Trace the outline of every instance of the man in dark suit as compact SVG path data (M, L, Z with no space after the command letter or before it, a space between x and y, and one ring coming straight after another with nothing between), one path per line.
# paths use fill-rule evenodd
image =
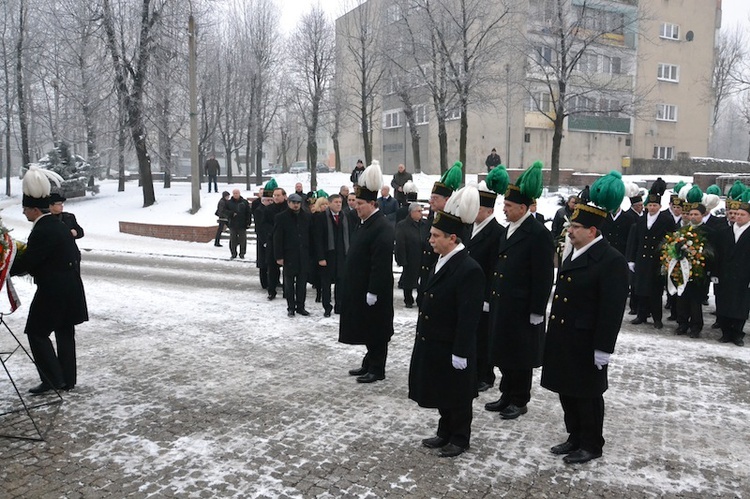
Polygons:
M250 206L247 200L241 196L239 189L234 189L231 196L225 205L230 233L229 247L230 251L231 259L235 259L238 255L238 247L239 249L239 257L244 260L245 256L247 243L247 229L251 223L250 214Z
M540 223L546 227L546 220L544 216L540 213L538 213L537 208L537 203L534 199L532 204L529 208L532 213L532 216Z
M633 281L634 290L638 298L636 319L630 322L634 324L646 323L649 313L653 319L655 329L663 329L662 314L662 296L664 289L665 279L661 274L660 249L662 241L666 234L676 230L676 226L673 216L668 212L660 212L660 196L656 194L649 194L646 206L647 214L639 218L631 230L634 233L626 250L626 256L630 270L634 272Z
M439 212L431 229L430 242L439 257L425 284L417 324L417 334L414 345L409 372L409 397L423 407L438 409L440 417L436 436L421 441L426 448L440 448L440 457L454 457L464 452L470 445L473 399L478 395L476 383L476 333L483 300L483 272L475 260L470 257L459 236L464 230L464 222L472 220L476 211L476 203L473 210L461 208L463 219L448 212ZM469 187L456 194L478 197L476 188Z
M483 306L478 325L477 336L477 391L485 391L493 386L495 381L494 367L489 358L489 305L491 293L491 277L497 263L500 240L506 229L498 223L494 213L497 194L480 183L480 206L477 216L473 225L470 239L466 243L466 248L470 255L481 267L484 275Z
M398 286L403 290L405 308L412 308L414 301L413 292L417 287L422 250L421 239L425 223L422 216L422 206L418 203L408 204L408 216L396 224L395 232L395 257L397 265L402 266L402 271Z
M718 278L713 281L719 286L715 288L718 320L722 332L722 336L719 341L725 343L733 342L737 346L744 346L744 335L743 328L750 312L750 245L750 189L738 200L729 201L728 207L734 209L734 222L733 226L722 229L716 240L718 248L716 261Z
M624 256L626 252L627 245L631 228L634 224L635 220L629 212L619 209L614 213L607 213L606 218L601 226L601 234L607 241L610 245Z
M541 386L558 393L564 413L565 426L569 435L567 441L551 448L552 454L565 455L564 461L569 464L583 463L601 456L604 443L603 432L604 405L603 394L608 388L607 372L610 355L614 350L621 325L628 292L628 269L624 256L607 242L596 228L604 222L605 211L582 204L572 215L568 233L574 251L562 262L552 304L545 344Z
M49 211L51 215L64 223L68 228L74 240L80 239L84 237L84 230L78 223L74 214L63 211L66 198L55 192L50 194L50 200ZM81 255L80 251L76 243L76 249L78 256L78 261L80 264Z
M294 317L295 313L304 316L310 315L305 307L307 276L310 269L310 232L311 214L302 209L303 198L294 192L288 199L288 209L276 215L275 219L273 239L274 256L277 264L283 267L284 293L287 301L289 317Z
M487 410L500 412L502 419L514 419L527 412L527 404L530 399L533 368L541 366L543 342L545 331L544 319L547 304L553 282L554 264L554 247L551 233L531 217L531 213L528 208L534 199L521 191L518 186L511 184L505 194L504 212L509 224L499 241L498 258L492 281L492 292L490 302L490 360L501 370L500 399L484 406Z
M378 163L373 161L371 173L365 170L360 177L356 197L356 209L361 225L352 233L350 249L346 261L346 268L342 284L342 305L339 332L339 341L346 344L366 345L367 351L360 368L350 370L349 374L356 377L358 383L370 383L385 379L385 367L387 356L388 343L393 334L393 266L394 227L378 209L376 201L379 188L382 184L382 174Z
M87 306L79 269L79 254L68 227L62 222L49 214L49 181L44 173L35 168L30 168L24 177L23 184L24 195L22 201L24 215L33 225L25 250L17 254L10 271L11 275L31 275L38 287L30 307L25 330L42 384L28 390L33 394L39 394L55 389L73 389L77 382L77 374L74 326L88 320ZM58 349L56 353L50 340L50 335L54 330Z
M277 295L277 289L280 283L281 269L276 260L273 245L274 241L273 234L276 216L287 209L287 198L285 190L277 186L273 191L272 196L273 202L265 207L263 211L263 224L270 224L271 229L267 237L266 253L268 278L267 282L268 300L274 300Z
M217 183L217 179L220 174L220 164L216 159L214 155L211 155L204 165L204 172L208 178L208 191L210 194L212 183L215 192L218 192Z
M350 246L350 231L349 218L342 213L342 199L340 195L334 194L328 197L329 205L324 211L313 214L312 219L312 230L314 258L317 263L321 284L321 298L325 317L330 317L332 309L336 313L340 313L341 302L340 285L344 273L346 256ZM334 305L331 304L331 286L333 282L334 288Z
M273 189L276 184L275 180L271 179L261 191L258 199L258 203L253 202L251 205L252 215L255 221L254 228L256 235L256 266L259 270L259 278L262 289L268 289L268 262L267 249L269 245L269 240L273 231L273 219L265 216L265 212L268 206L273 205Z

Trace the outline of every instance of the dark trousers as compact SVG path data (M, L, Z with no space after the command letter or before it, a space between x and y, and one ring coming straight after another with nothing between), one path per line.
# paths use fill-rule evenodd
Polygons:
M603 435L604 401L602 396L586 398L568 396L560 394L559 398L564 412L564 419L566 430L569 434L568 441L594 454L600 454L605 442Z
M267 287L269 296L275 296L277 293L277 289L279 285L281 271L280 270L280 266L275 262L269 262L267 266L267 275L268 273Z
M259 274L260 282L262 289L267 289L268 287L268 270L266 266L262 266L260 267L259 268Z
M634 276L634 272L629 272L630 306L630 310L637 313L638 307L638 297L635 292L633 285Z
M704 325L702 309L702 304L703 296L699 296L695 293L696 296L675 296L673 305L674 309L674 314L677 320L678 325L684 332L689 328L692 333L699 333L702 329Z
M247 240L247 233L246 229L230 229L230 252L232 257L237 257L237 249L239 246L239 257L244 258L246 252Z
M414 305L413 289L408 289L404 288L403 290L404 302L407 305Z
M478 383L484 382L493 385L495 381L494 367L490 361L489 356L489 312L481 312L477 335L477 371Z
M221 237L226 226L226 222L223 220L219 220L219 223L215 237L215 245L219 245L220 243Z
M208 191L210 194L211 190L211 186L213 182L214 192L218 192L217 181L217 176L215 175L209 175L208 178Z
M330 266L318 266L320 280L321 298L322 304L324 311L329 312L334 308L338 312L340 309L340 292L337 280ZM334 285L333 300L334 305L332 307L332 301L331 286Z
M722 333L722 337L730 339L732 341L743 340L745 335L743 329L746 321L743 319L736 319L724 317L717 317Z
M75 336L74 326L68 326L55 331L57 350L56 354L50 339L50 333L37 334L33 333L28 335L29 345L33 355L40 378L42 382L58 388L64 386L72 388L77 384L77 378Z
M305 272L288 273L285 266L284 268L284 293L286 298L289 311L305 310L307 275Z
M510 403L520 407L525 406L529 401L532 382L532 377L533 369L501 369L501 380L499 385L499 389L501 393L501 399L506 400Z
M639 295L638 298L638 309L637 317L646 320L650 314L655 322L661 322L663 317L662 300L662 296L664 288L664 279L660 278L653 279L656 281L652 284L649 296Z
M468 401L466 404L460 407L442 408L438 408L440 416L438 425L437 436L447 439L449 442L462 448L469 448L471 432L471 425L473 417L472 405L472 401Z
M366 343L367 351L362 363L362 367L366 369L369 373L381 376L385 376L385 366L387 357L388 345L388 341L379 341L375 342L370 342Z

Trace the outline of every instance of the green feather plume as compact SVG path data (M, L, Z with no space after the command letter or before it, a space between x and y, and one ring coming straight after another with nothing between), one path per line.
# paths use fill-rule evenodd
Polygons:
M597 179L590 187L590 200L597 206L609 212L614 213L619 209L625 196L625 185L622 179L621 173L613 170L608 174Z
M703 193L699 186L693 185L691 189L688 192L686 196L686 201L689 203L701 203L703 199Z
M449 187L455 191L460 187L462 178L462 164L460 161L456 161L451 168L444 173L441 177L440 182L441 183Z
M543 163L540 161L535 161L532 165L523 172L519 177L516 184L523 195L533 199L537 199L541 196L543 189Z
M746 189L744 185L740 180L735 181L727 195L728 198L736 200L744 193Z
M687 186L686 182L682 181L677 182L672 189L672 190L675 194L679 194L680 191L686 184Z
M278 184L274 178L272 178L264 185L264 190L270 191L274 190L278 188Z
M719 196L721 195L721 190L719 186L715 184L713 184L706 189L706 194L711 194Z
M320 189L316 191L316 194L318 198L323 197L327 198L328 196L328 194L322 189Z
M485 182L488 188L498 194L504 194L506 191L509 184L509 177L505 165L498 165L490 171L485 179Z
M736 199L744 203L750 203L750 188L748 188Z

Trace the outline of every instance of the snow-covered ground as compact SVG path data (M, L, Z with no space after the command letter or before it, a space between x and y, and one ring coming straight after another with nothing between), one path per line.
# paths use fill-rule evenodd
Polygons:
M407 399L407 375L417 311L403 307L396 289L395 335L390 346L386 381L360 386L345 372L359 363L364 349L337 343L338 317L326 318L308 293L310 317L286 318L284 301L267 302L252 261L230 261L227 248L119 234L119 220L190 225L214 225L217 194L201 193L202 210L190 216L190 185L176 182L168 191L156 185L157 204L144 210L140 190L131 182L124 193L116 193L116 182L106 181L97 196L68 200L66 210L75 213L87 234L79 243L91 320L78 328L79 384L56 413L50 408L34 410L49 432L45 444L0 439L0 497L642 497L750 497L750 436L750 349L717 343L708 306L703 339L675 338L670 331L630 325L626 316L610 372L610 390L606 393L605 456L586 465L570 467L547 451L566 437L557 396L539 387L537 371L528 414L514 421L502 421L482 405L497 398L496 388L480 395L475 404L471 450L455 460L440 459L418 443L435 432L437 412L421 409ZM31 229L20 210L20 181L13 179L13 198L0 197L0 215L15 237L23 240ZM20 334L35 286L27 279L14 279L24 305L4 320ZM32 364L17 353L7 363L21 390L38 382ZM28 428L23 417L0 416L0 434L14 433ZM348 182L348 174L319 175L320 187L331 193ZM5 374L0 374L0 409L14 404L14 394ZM307 175L279 175L276 180L290 192L298 180L308 189ZM557 207L555 196L540 200L540 211L550 219ZM436 176L418 175L420 197L426 197ZM13 339L0 329L0 351L6 351Z

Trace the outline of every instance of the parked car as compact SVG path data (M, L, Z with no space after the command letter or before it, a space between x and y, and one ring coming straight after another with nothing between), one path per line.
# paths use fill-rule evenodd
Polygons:
M263 175L268 175L281 174L283 171L283 166L281 165L269 165L268 167L262 170Z
M323 164L325 163L318 162L316 166L316 172L319 173L328 173L331 171L327 164Z
M289 173L304 173L308 172L307 163L306 161L299 161L292 163L289 168Z

